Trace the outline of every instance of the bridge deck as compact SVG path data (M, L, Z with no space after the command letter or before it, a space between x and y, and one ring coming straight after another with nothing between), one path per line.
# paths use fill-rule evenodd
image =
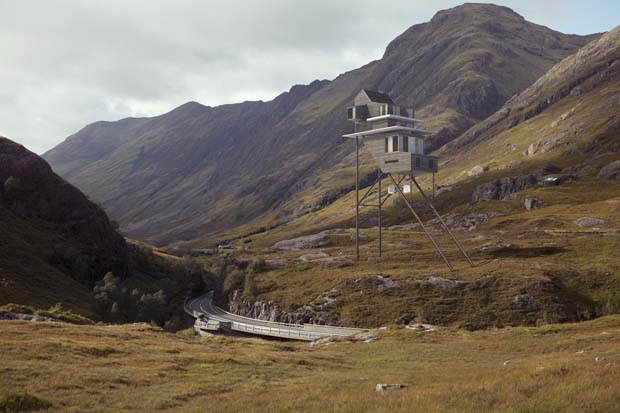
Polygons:
M292 324L273 322L249 318L230 313L214 305L212 301L213 295L212 291L204 295L188 301L185 306L185 312L194 317L198 314L203 314L207 321L197 321L196 328L203 330L228 330L258 335L310 341L326 337L339 336L348 336L362 332L365 330L352 328L306 324Z

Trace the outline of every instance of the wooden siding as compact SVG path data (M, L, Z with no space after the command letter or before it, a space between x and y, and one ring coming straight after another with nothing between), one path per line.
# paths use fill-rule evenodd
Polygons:
M438 159L434 156L424 155L407 152L385 152L385 136L379 138L365 139L364 146L368 149L379 168L386 173L424 173L437 172Z

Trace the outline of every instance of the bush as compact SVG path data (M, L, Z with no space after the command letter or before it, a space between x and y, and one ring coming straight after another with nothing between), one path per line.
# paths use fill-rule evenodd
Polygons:
M254 297L256 293L256 288L255 284L254 275L251 271L245 275L244 287L243 291L242 296L248 298L254 298Z
M231 293L236 289L241 289L245 281L245 274L241 271L235 268L229 272L225 275L223 285L223 292L224 296L228 296Z
M268 268L264 259L257 259L259 260L255 260L249 265L249 270L254 274L260 273L266 271Z
M34 314L42 316L52 317L64 322L76 324L95 324L92 320L88 318L63 308L62 303L58 303L46 310L36 310Z
M49 402L26 393L13 393L5 396L0 399L0 412L5 413L26 412L52 408L52 404Z
M5 198L9 199L14 199L18 195L21 188L21 183L19 179L15 177L11 176L6 179L3 186L3 194Z

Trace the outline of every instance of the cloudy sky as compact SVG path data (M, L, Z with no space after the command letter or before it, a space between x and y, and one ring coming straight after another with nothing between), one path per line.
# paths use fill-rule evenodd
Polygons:
M39 153L48 150L87 124L99 120L115 120L130 116L149 116L162 113L190 100L212 105L250 100L269 100L294 84L308 83L317 78L332 79L342 72L353 69L380 57L387 43L410 26L428 20L439 10L459 5L461 1L375 0L110 0L103 2L84 0L0 0L0 133ZM620 7L616 0L534 0L496 1L511 8L529 20L566 33L586 34L608 30L620 23Z

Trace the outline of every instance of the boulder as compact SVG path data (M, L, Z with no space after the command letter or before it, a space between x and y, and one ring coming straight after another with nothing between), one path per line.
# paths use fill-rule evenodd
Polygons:
M517 192L540 185L551 175L548 174L554 174L560 171L555 165L547 164L527 175L500 178L486 183L479 186L472 192L472 202L477 202L481 200L499 200L514 199ZM572 178L568 175L564 176L558 176L557 180L558 184Z
M538 301L535 297L530 294L524 293L526 294L520 294L513 297L512 302L513 306L521 310L533 310L537 309L539 305Z
M289 264L287 259L272 259L270 260L265 260L265 265L269 268L276 268L283 267Z
M323 252L319 252L317 253L309 254L305 254L299 257L298 260L303 262L307 262L316 261L322 259L329 258L329 255Z
M478 175L484 172L485 172L485 168L479 165L475 165L468 173L468 176L473 176Z
M529 211L530 210L539 208L543 206L544 205L543 201L539 200L538 198L530 197L526 197L524 200L523 205L525 209Z
M522 176L501 178L478 186L472 193L472 202L477 202L483 200L504 200L514 198L517 192L533 187L538 185L538 177L532 174Z
M448 279L438 276L430 276L426 278L421 280L415 280L416 284L426 285L443 289L448 289L456 287L461 285L465 285L471 283L471 281L456 280Z
M321 232L321 233L309 235L287 240L283 240L278 242L274 245L274 249L284 251L296 251L304 249L308 249L317 248L326 245L328 242L328 234L325 232Z
M28 314L12 312L0 312L0 320L19 320L24 321L47 322L57 322L60 321L54 318L43 316Z
M436 330L435 326L428 324L419 323L415 324L407 325L406 328L412 330L419 332L431 332Z
M605 224L607 221L603 219L590 217L582 217L573 221L574 224L580 227L593 227Z
M601 169L598 175L598 179L613 179L620 180L620 160L612 162Z
M377 384L375 388L377 392L380 392L390 390L396 390L403 389L407 386L404 384Z

